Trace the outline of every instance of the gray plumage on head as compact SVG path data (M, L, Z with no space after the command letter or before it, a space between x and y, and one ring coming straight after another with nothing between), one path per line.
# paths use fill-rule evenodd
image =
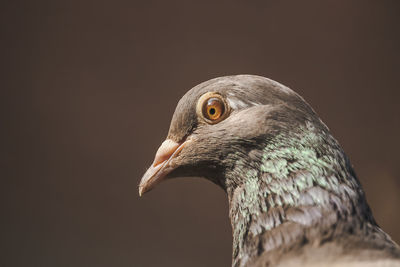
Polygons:
M346 155L329 130L303 98L284 85L263 77L251 75L238 75L216 78L198 85L187 92L179 102L173 116L167 139L160 148L152 165L142 179L139 190L141 194L151 189L158 183L166 178L200 176L210 180L225 190L228 196L231 222L233 230L233 266L291 266L306 265L315 266L337 264L380 263L396 266L400 265L400 249L385 232L380 229L372 215L361 186Z

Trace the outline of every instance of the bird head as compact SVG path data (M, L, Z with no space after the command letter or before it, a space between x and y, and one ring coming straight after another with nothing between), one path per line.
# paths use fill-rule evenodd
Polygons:
M281 84L263 77L251 75L237 75L217 78L202 83L189 90L180 100L173 115L167 138L160 146L150 167L144 175L139 186L140 195L152 189L159 183L169 178L182 177L203 177L215 183L226 190L229 186L234 186L243 182L239 176L233 178L224 174L233 170L234 163L246 157L253 157L247 164L256 164L257 160L261 155L250 151L257 151L258 146L280 132L292 132L298 125L307 121L313 121L316 117L313 111L305 101L295 92Z
M365 200L365 196L349 160L329 130L303 98L285 86L269 79L252 75L239 75L216 78L202 83L189 90L180 100L173 115L167 138L158 149L153 163L144 175L139 186L140 195L150 190L159 183L169 178L194 176L203 177L217 184L226 191L229 199L229 210L233 231L233 266L247 266L246 262L257 257L262 252L272 252L277 260L283 251L294 244L304 244L304 240L316 240L311 244L317 244L326 233L339 234L347 229L354 229L355 225L366 225L392 248L396 247L378 227Z

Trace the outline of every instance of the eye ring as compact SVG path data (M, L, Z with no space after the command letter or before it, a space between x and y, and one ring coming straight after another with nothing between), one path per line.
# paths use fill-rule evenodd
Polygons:
M225 100L220 94L212 92L208 92L201 96L198 101L197 106L197 112L198 116L202 118L205 121L210 124L215 124L221 121L226 118L229 114L230 110L229 106Z

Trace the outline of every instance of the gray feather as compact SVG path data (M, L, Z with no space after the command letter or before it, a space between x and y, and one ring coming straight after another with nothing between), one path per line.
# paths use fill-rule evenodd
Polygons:
M171 123L168 138L179 143L191 137L194 141L190 146L185 147L172 163L175 169L168 174L169 178L184 176L201 176L214 182L226 191L229 201L229 212L233 233L233 266L360 266L379 266L399 266L400 248L377 224L366 201L365 195L348 158L329 130L303 98L290 89L270 79L251 75L238 75L212 79L193 88L179 101ZM211 125L198 118L196 102L206 92L216 92L226 99L232 110L231 114L221 122Z

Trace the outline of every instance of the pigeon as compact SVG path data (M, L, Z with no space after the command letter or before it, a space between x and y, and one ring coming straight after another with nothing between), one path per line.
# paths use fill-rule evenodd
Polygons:
M167 137L156 153L154 161L139 183L139 195L144 194L161 182L176 177L204 177L222 188L227 194L233 239L232 266L400 266L400 248L377 224L366 201L365 194L346 154L316 113L301 96L282 84L264 77L253 75L234 75L212 79L195 86L180 99L174 112Z

